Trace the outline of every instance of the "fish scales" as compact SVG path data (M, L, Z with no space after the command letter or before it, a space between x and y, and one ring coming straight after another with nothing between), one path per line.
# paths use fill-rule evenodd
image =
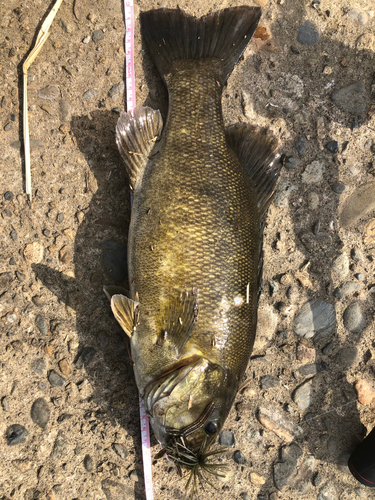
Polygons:
M254 341L262 262L262 235L265 214L274 192L278 176L276 139L265 130L246 124L238 124L224 129L221 101L223 86L254 33L260 17L260 8L234 7L197 19L177 10L162 9L141 13L142 32L147 48L167 87L169 100L168 117L163 128L160 112L138 106L133 113L122 113L117 124L116 141L125 162L134 196L128 242L130 293L114 286L106 289L114 315L130 338L136 381L155 435L164 450L180 471L181 466L192 471L187 486L194 490L206 473L217 474L219 465L209 468L210 446L223 426L246 368Z

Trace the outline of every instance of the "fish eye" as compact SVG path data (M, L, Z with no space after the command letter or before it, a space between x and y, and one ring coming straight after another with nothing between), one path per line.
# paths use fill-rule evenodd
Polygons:
M204 429L206 433L212 435L216 433L218 429L218 427L216 423L211 421L207 423Z

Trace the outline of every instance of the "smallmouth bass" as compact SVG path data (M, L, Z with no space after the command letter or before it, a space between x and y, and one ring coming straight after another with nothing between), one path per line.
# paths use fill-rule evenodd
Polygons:
M277 140L266 131L243 123L224 129L221 104L223 86L253 36L261 14L260 8L244 7L226 9L197 19L177 10L160 9L141 13L142 35L149 53L167 86L169 102L167 121L164 126L159 112L146 107L137 107L134 112L122 113L117 124L116 141L125 162L134 196L128 242L128 256L130 291L124 292L115 287L106 287L114 315L130 339L136 381L155 435L164 450L180 471L181 467L192 471L187 486L195 490L198 483L219 471L209 461L211 444L222 429L233 403L251 353L255 336L262 263L262 242L263 222L277 182L279 168L275 163L277 156Z

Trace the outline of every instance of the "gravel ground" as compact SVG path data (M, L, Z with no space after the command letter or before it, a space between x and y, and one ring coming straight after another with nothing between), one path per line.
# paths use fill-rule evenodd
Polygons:
M53 24L50 37L28 74L33 200L30 205L24 193L22 139L22 65L46 9L44 1L1 0L0 4L0 120L1 126L0 173L0 458L1 464L0 499L144 499L137 395L127 343L112 315L102 289L103 284L127 283L126 250L129 215L129 190L122 161L115 148L114 131L119 112L124 109L124 27L120 0L65 0ZM257 340L244 382L220 439L227 448L225 459L229 466L225 482L217 482L219 499L310 499L327 500L373 498L373 493L352 479L345 462L352 449L374 425L375 377L373 336L375 288L375 146L374 1L360 0L352 4L342 0L257 0L264 8L259 30L224 89L223 108L226 123L247 122L270 127L280 139L285 155L278 191L268 216L265 238L265 264ZM135 58L137 101L159 109L166 116L167 98L163 84L142 46L137 21ZM153 463L155 499L182 499L183 485L166 459ZM180 1L178 7L199 17L210 11L246 2ZM177 7L173 1L138 0L135 13L157 7ZM201 492L200 499L211 499L212 491ZM153 455L160 448L153 438Z

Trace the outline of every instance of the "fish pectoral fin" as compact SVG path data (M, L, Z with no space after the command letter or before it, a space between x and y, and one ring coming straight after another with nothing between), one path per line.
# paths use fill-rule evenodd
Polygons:
M190 337L197 320L198 312L198 293L195 289L192 293L188 292L181 293L177 299L172 299L169 305L166 309L163 322L163 326L158 341L159 345L171 345L176 349L178 357L180 355L186 343Z
M119 151L125 162L130 181L130 187L134 190L137 181L141 180L146 165L156 140L160 137L163 126L162 118L160 112L148 107L138 106L133 111L121 113L116 126L116 141Z
M127 335L131 337L134 331L137 321L136 314L136 310L139 304L139 303L123 295L119 294L116 294L111 297L111 308L116 319Z

